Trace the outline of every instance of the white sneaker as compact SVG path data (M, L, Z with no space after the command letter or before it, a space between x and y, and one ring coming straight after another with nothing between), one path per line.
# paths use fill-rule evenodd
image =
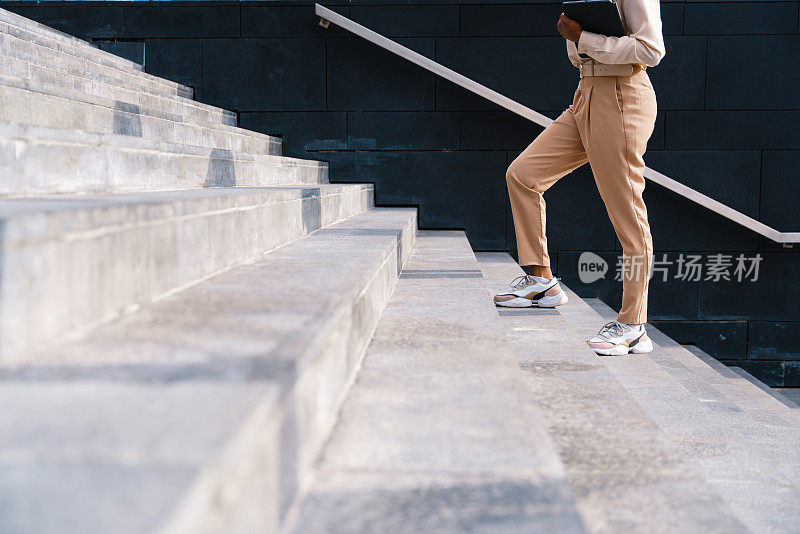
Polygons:
M520 308L525 307L554 307L565 304L568 300L566 293L560 287L558 278L547 279L531 275L524 275L514 279L510 284L513 291L504 293L500 293L494 296L494 302L496 306Z
M630 353L637 354L650 352L654 349L652 342L646 333L644 325L630 325L616 321L612 321L603 326L598 335L586 341L589 345L597 354L604 355L625 355Z

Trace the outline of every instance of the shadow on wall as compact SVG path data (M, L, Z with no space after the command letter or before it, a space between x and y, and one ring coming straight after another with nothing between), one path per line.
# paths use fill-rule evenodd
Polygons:
M304 232L308 233L320 228L322 220L321 209L321 188L305 188L301 190L302 206L302 220Z
M235 164L232 151L225 149L216 148L211 150L209 166L204 184L204 187L232 187L236 185L236 173Z
M5 242L5 226L6 224L4 220L0 219L0 318L2 318L3 284L4 265L6 260L3 246ZM0 322L0 361L2 361L2 348L4 347L3 330L3 326Z
M113 130L115 134L137 137L142 137L142 129L140 116L141 110L138 105L118 101L114 101Z

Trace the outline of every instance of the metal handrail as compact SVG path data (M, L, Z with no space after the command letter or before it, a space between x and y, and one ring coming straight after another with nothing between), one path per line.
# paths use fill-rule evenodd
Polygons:
M553 120L501 94L367 28L319 4L315 4L315 13L321 17L320 24L326 28L332 23L361 37L455 84L543 127L549 126ZM789 246L795 243L800 243L800 232L781 232L701 193L647 166L644 171L644 177L720 215L774 241Z

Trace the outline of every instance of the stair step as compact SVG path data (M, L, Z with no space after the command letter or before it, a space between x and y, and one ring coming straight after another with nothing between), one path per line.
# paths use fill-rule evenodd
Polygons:
M726 378L729 385L739 391L739 395L744 395L748 404L754 407L766 410L780 421L782 420L795 425L800 424L796 417L795 407L786 404L784 399L779 400L773 393L770 388L754 377L746 378L744 374L737 372L737 368L729 367L694 345L683 345L683 348L695 355L700 360Z
M222 149L253 154L280 154L281 138L249 131L217 122L209 122L206 117L187 117L174 112L176 107L175 102L168 102L170 107L166 110L148 108L57 86L43 84L15 77L0 74L0 122L9 122L27 126L37 126L79 131L98 134L117 134L173 143Z
M589 531L624 532L749 532L709 482L702 477L691 463L684 448L672 441L667 433L642 406L634 388L622 382L606 359L597 357L585 343L587 327L577 319L584 317L595 331L600 326L595 312L570 291L570 301L557 309L498 309L512 345L517 351L533 399L539 406L572 485L578 507ZM507 253L478 253L477 257L484 275L495 292L508 290L508 282L524 272Z
M179 95L171 95L145 90L123 78L114 79L102 76L94 71L92 66L88 65L80 69L57 69L28 62L5 54L10 53L2 48L4 43L0 40L0 72L38 84L48 85L68 91L77 91L135 105L172 112L181 116L221 124L236 125L238 116L233 112L197 102Z
M800 420L793 420L791 412L786 412L775 405L771 401L759 402L764 393L753 391L748 383L744 388L740 386L741 379L734 371L693 345L682 345L676 342L652 326L648 326L647 331L649 336L668 353L678 364L688 368L731 402L746 415L760 424L774 425L792 428L800 424Z
M487 288L463 231L421 231L398 283L380 320L356 381L343 404L339 420L315 470L313 480L286 531L301 533L379 534L467 532L584 532L562 470L533 404L526 400L515 357L491 306L486 303Z
M89 43L57 31L3 9L0 9L0 55L10 58L18 58L33 64L64 71L68 69L74 72L85 72L111 80L127 80L130 85L155 94L193 98L193 88L145 73L142 66L120 57L102 50Z
M778 391L768 386L742 368L735 366L731 369L766 395L775 400L777 404L771 402L770 406L775 408L779 413L794 425L800 424L800 415L799 406L793 401Z
M0 269L0 361L37 361L39 349L118 317L126 312L298 238L370 208L373 204L373 187L367 184L321 184L317 185L252 188L221 188L121 194L94 194L0 201L0 249L3 259Z
M800 422L788 399L779 398L779 394L744 371L738 368L726 366L695 346L679 344L651 325L647 325L648 336L663 350L649 356L657 363L681 381L684 387L702 398L712 410L717 410L745 415L757 428L764 425L778 429L788 429L790 437ZM598 299L583 299L608 321L616 313L612 309ZM762 405L759 401L763 397L768 397L778 402L765 401ZM750 378L738 376L743 373ZM745 378L746 384L743 384L741 378Z
M782 398L786 400L781 402L785 402L792 403L788 406L794 410L800 409L800 387L782 387L777 391Z
M770 424L750 417L708 382L675 359L672 352L664 350L654 338L654 351L648 354L617 358L599 358L653 419L681 449L692 466L703 475L741 520L753 531L791 531L800 521L800 435L791 427ZM568 294L576 303L559 308L560 313L588 340L604 323L616 319L617 313L597 299L582 300L567 289Z
M97 46L89 42L50 27L6 9L0 9L0 22L18 27L35 33L44 38L49 38L52 40L83 49L87 53L98 50ZM119 65L119 68L134 71L143 71L143 66L135 62L120 57L114 56L113 63ZM106 59L105 55L98 56L100 60Z
M373 209L310 235L163 300L117 322L102 327L85 340L60 347L36 365L0 366L0 455L4 469L0 482L0 532L118 533L161 532L274 532L329 432L342 399L417 233L415 209Z
M0 123L0 196L23 196L66 193L145 191L206 187L253 186L294 183L319 183L328 181L328 162L262 154L253 154L217 148L179 144L123 135L86 133L82 131L19 125L14 123ZM274 150L279 153L279 146L273 145Z

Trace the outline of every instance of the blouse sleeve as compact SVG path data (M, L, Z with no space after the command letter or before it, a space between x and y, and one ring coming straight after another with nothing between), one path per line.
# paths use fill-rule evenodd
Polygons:
M612 37L586 31L582 31L577 45L577 52L587 54L599 62L607 64L638 63L653 67L657 65L666 53L663 39L659 0L624 0L622 4L623 16L630 34L622 37Z

